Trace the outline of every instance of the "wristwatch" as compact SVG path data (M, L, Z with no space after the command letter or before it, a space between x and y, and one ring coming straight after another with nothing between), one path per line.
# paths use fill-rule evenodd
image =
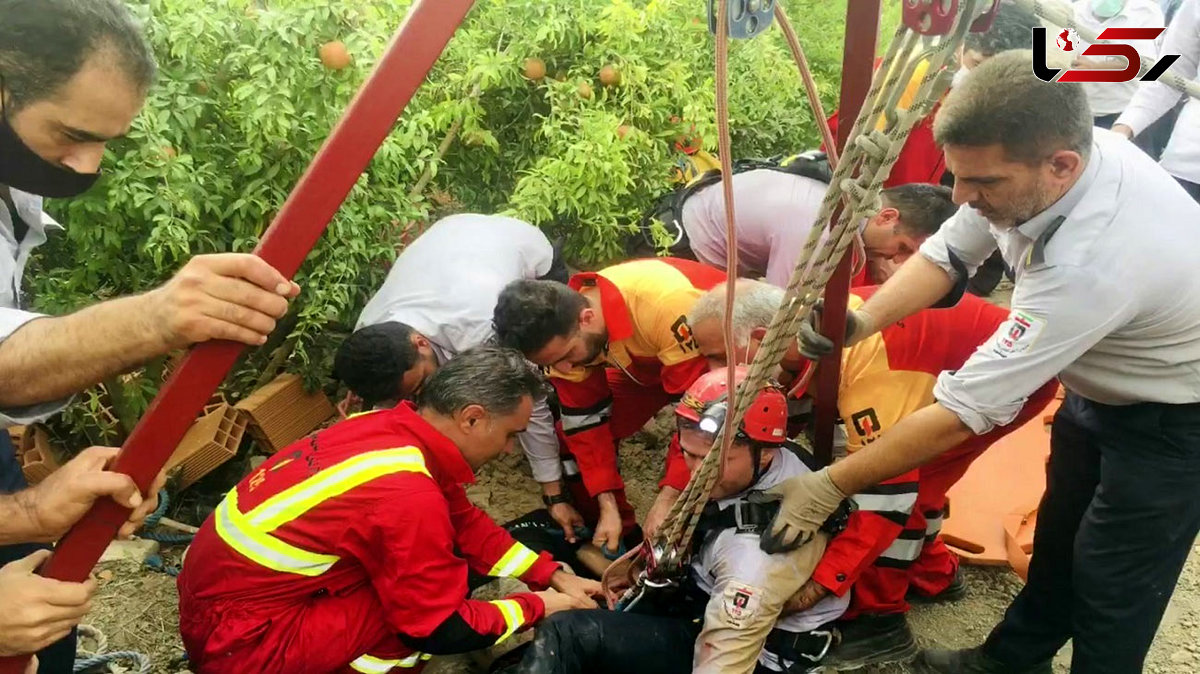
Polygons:
M543 494L542 497L543 502L547 508L557 504L569 504L571 501L570 497L564 492L557 493L559 494L549 495Z

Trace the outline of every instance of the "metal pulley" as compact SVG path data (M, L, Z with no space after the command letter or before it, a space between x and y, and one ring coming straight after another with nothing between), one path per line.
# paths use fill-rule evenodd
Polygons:
M903 13L903 22L910 30L923 35L948 35L952 29L959 11L960 0L904 0ZM970 32L979 33L987 32L991 27L1000 5L1000 0L992 0L990 8L974 19L970 27Z
M728 0L727 17L729 36L735 39L750 39L768 30L773 22L776 0ZM715 35L717 31L717 16L719 4L719 0L708 0L708 22L710 33Z

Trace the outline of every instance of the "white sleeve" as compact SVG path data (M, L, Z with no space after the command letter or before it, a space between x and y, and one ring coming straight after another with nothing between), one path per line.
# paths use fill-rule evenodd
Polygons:
M552 415L546 397L535 402L526 430L519 437L524 452L529 462L534 479L540 483L553 482L562 479L562 470L558 439Z
M1135 311L1131 297L1095 270L1066 266L1054 266L1026 271L1015 291L1009 318L957 371L941 373L934 388L934 396L941 405L953 412L978 435L1013 421L1031 394L1065 369L1112 331L1127 322Z
M1200 61L1200 0L1185 0L1164 36L1160 55L1177 54L1181 57L1166 71L1195 82ZM1130 127L1136 135L1140 133L1172 108L1184 94L1159 81L1140 83L1134 96L1116 122Z
M963 205L939 230L922 244L919 250L922 256L943 269L953 278L958 279L958 274L951 261L951 253L966 266L967 279L974 275L979 266L996 250L997 244L985 219L967 205Z
M42 421L63 409L71 400L71 396L60 400L39 403L22 407L0 408L0 429L16 425L25 425ZM10 308L0 308L0 348L7 338L27 323L38 318L44 317L43 315ZM0 381L11 382L14 378L0 371Z

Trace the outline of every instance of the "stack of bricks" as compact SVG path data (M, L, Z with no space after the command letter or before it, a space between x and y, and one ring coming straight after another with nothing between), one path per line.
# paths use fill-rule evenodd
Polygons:
M18 447L18 456L26 481L31 485L38 484L61 465L57 452L52 446L49 436L44 427L36 424L24 428Z
M167 474L178 472L180 489L188 487L235 456L245 433L247 420L232 407L222 401L207 404L202 415L189 429L166 465Z
M237 404L236 408L248 419L248 432L263 451L274 453L318 428L335 415L336 410L322 391L306 392L300 375L287 373L281 375Z

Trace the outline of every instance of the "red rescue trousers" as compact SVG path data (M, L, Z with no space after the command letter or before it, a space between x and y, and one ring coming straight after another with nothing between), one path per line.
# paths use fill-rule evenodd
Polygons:
M851 606L844 617L848 619L864 614L882 614L906 612L910 608L905 598L911 588L922 595L933 596L945 590L953 581L959 565L959 558L949 550L939 535L947 500L946 493L966 472L973 461L998 440L1041 414L1054 397L1058 388L1057 381L1052 381L1035 392L1012 423L972 438L920 468L918 498L899 539L923 540L919 557L906 569L872 564L865 569L853 586Z

